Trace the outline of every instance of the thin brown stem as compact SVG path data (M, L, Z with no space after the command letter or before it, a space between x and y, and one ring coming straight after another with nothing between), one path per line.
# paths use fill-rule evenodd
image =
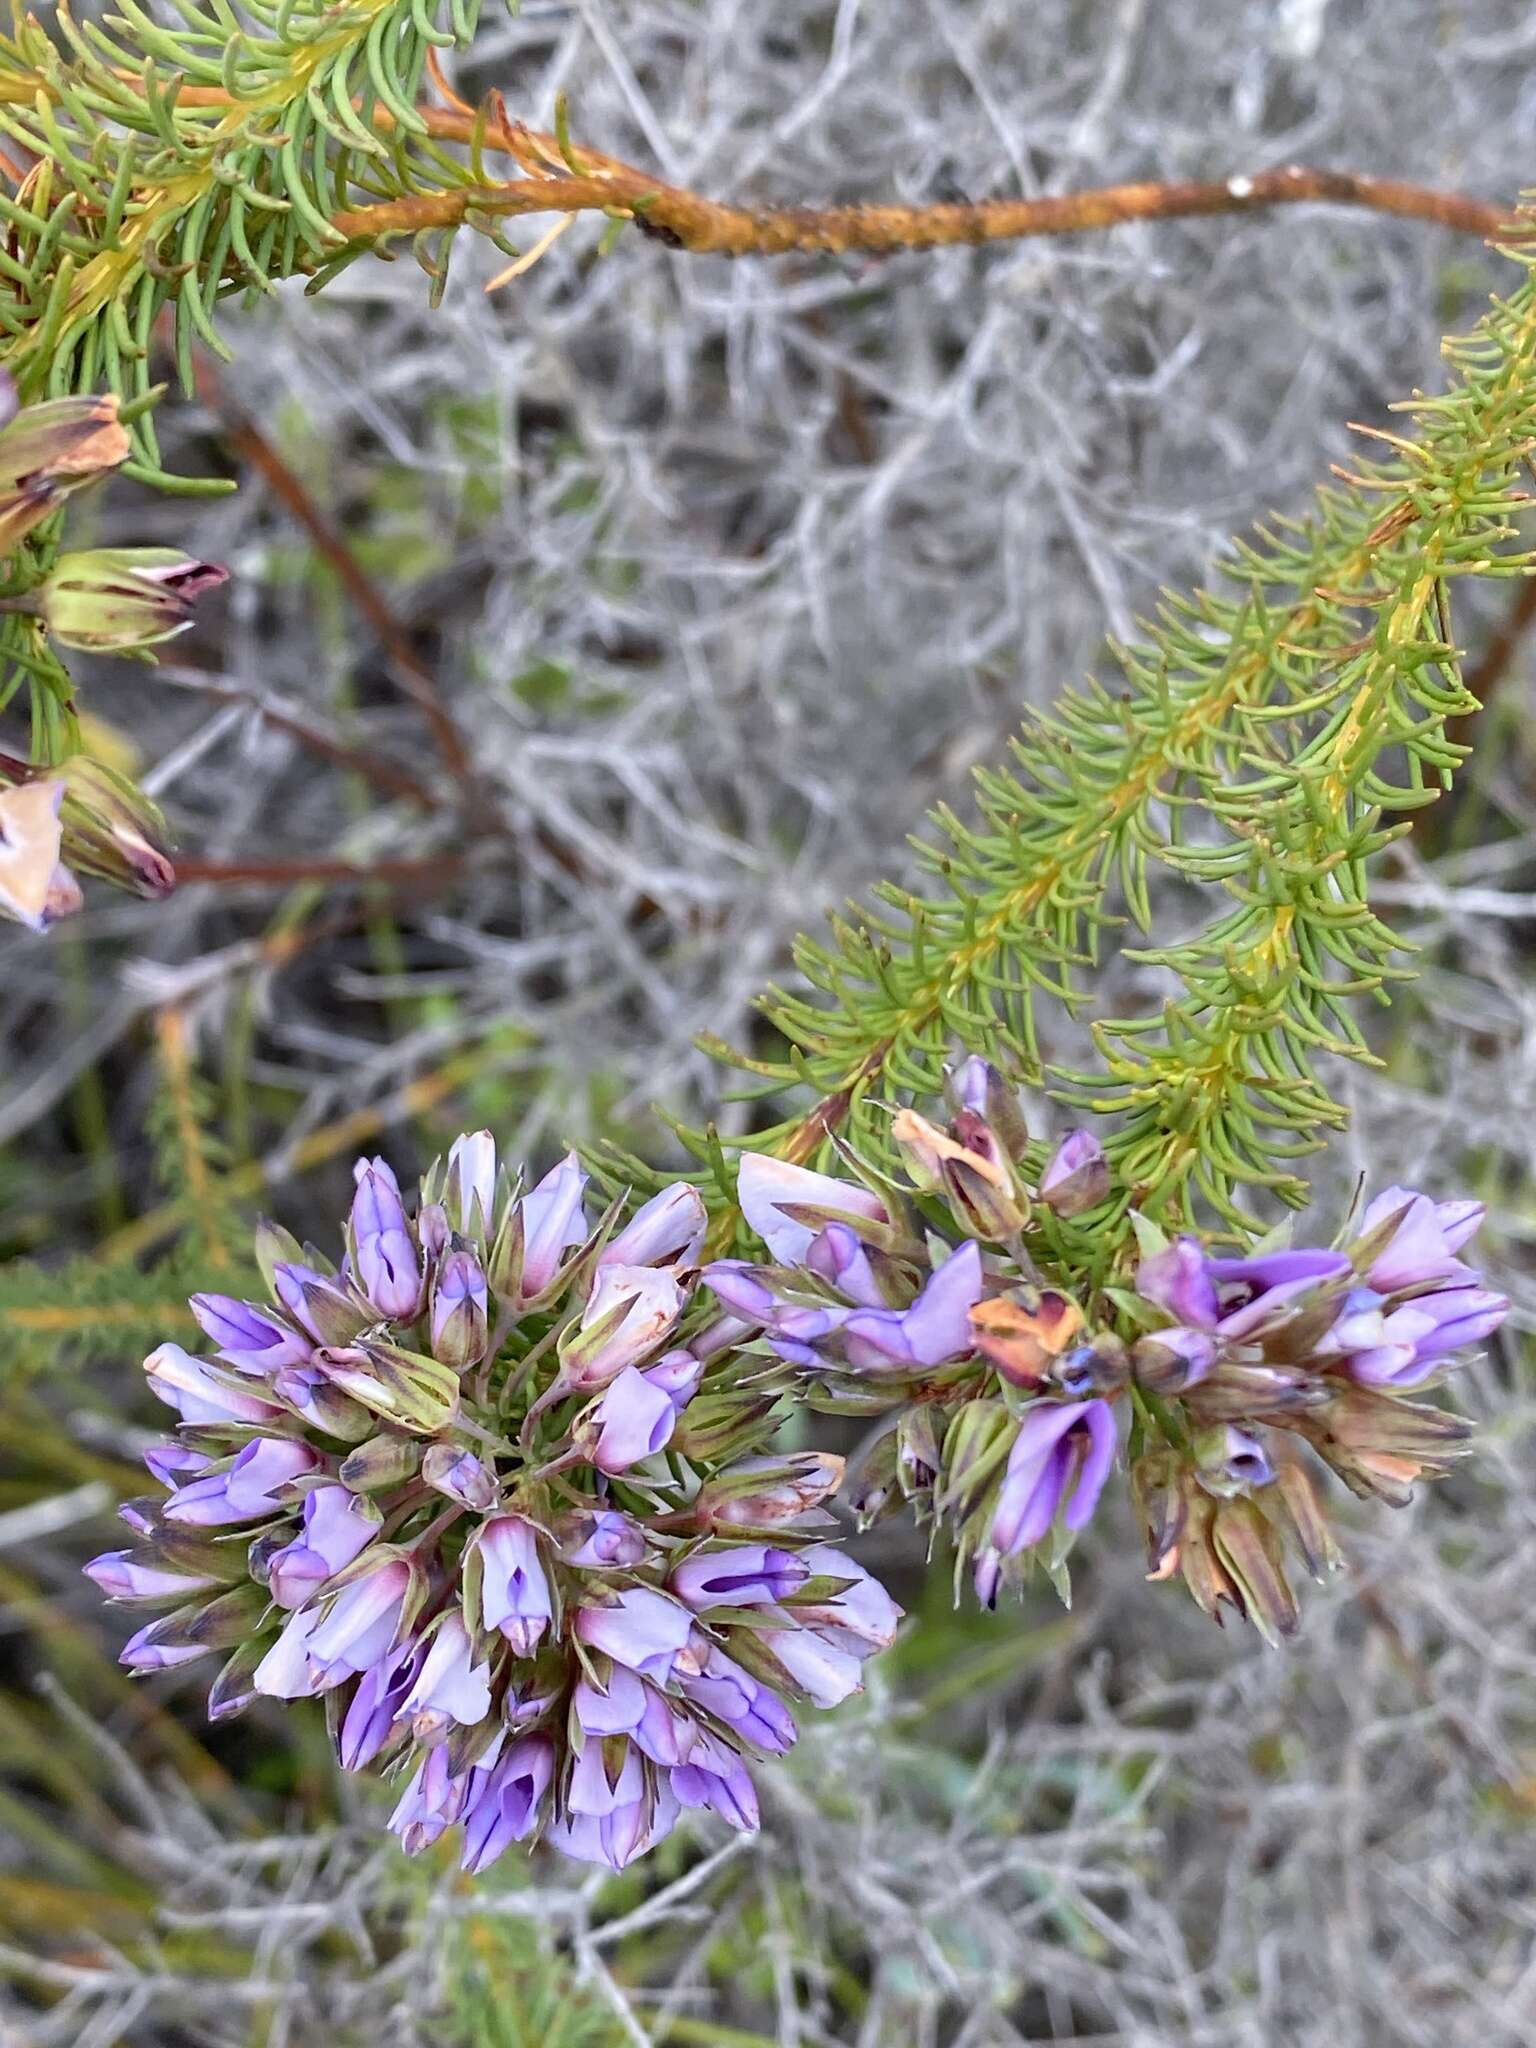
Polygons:
M234 397L212 359L200 353L195 364L199 394L220 417L231 446L267 483L325 560L387 654L401 686L419 710L446 768L461 788L472 792L477 785L472 762L462 735L444 703L434 678L416 653L391 607L294 469Z
M465 854L445 853L416 859L390 859L361 863L321 857L301 857L285 860L224 861L192 858L177 861L177 876L182 884L203 883L225 886L249 884L284 888L310 881L363 886L433 886L460 875L468 865Z
M339 740L285 711L279 709L259 694L182 665L169 673L171 680L217 701L245 705L275 731L282 732L308 751L359 776L384 795L406 799L429 811L443 809L443 797L406 767L360 745Z
M1513 225L1505 210L1475 197L1362 174L1293 165L1210 181L1132 183L1049 197L914 206L882 205L748 209L705 198L577 145L563 153L554 139L500 116L493 120L452 108L425 110L429 128L439 138L499 148L517 159L526 174L517 180L400 198L338 213L333 224L352 239L460 225L477 214L515 217L540 213L619 212L670 245L694 254L743 255L874 253L1096 231L1133 221L1252 212L1297 203L1332 203L1429 222L1487 238Z

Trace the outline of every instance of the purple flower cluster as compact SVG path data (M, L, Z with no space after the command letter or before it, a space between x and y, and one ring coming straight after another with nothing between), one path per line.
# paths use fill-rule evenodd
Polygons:
M705 1215L695 1189L668 1187L614 1234L617 1212L589 1221L586 1177L571 1156L526 1192L510 1184L485 1133L459 1139L410 1210L383 1160L359 1160L344 1259L334 1269L269 1225L257 1244L271 1305L203 1294L192 1301L210 1355L163 1344L145 1363L152 1388L181 1418L176 1437L145 1460L164 1492L123 1509L137 1542L93 1560L87 1572L115 1601L170 1611L140 1627L121 1655L134 1672L155 1672L225 1651L208 1703L216 1719L268 1698L329 1697L336 1750L344 1769L376 1771L399 1787L391 1825L412 1853L462 1824L464 1868L480 1871L512 1843L545 1839L572 1857L622 1866L666 1835L683 1809L707 1808L738 1829L757 1825L750 1760L784 1753L797 1736L792 1704L834 1705L860 1688L864 1661L892 1640L900 1611L874 1580L827 1539L836 1527L820 1505L840 1484L841 1459L754 1450L773 1429L774 1403L753 1382L762 1362L738 1355L734 1327L691 1314Z
M1214 1255L1189 1235L1148 1251L1112 1292L1082 1301L1040 1276L1069 1266L1070 1229L1111 1195L1108 1160L1091 1132L1073 1131L1048 1154L1031 1145L1016 1103L993 1069L969 1059L952 1078L947 1126L899 1110L891 1128L911 1186L843 1180L751 1153L739 1169L739 1204L769 1259L716 1261L702 1276L726 1308L799 1375L812 1404L835 1412L895 1414L858 1476L854 1500L866 1521L904 1505L949 1524L983 1602L1036 1564L1062 1580L1071 1541L1092 1517L1117 1458L1117 1416L1133 1413L1131 1489L1148 1523L1153 1577L1179 1572L1209 1612L1226 1602L1277 1638L1296 1618L1281 1559L1289 1544L1317 1574L1337 1558L1300 1448L1307 1445L1356 1493L1401 1503L1417 1477L1442 1473L1466 1445L1468 1426L1446 1410L1403 1398L1440 1381L1461 1354L1496 1330L1509 1307L1460 1256L1482 1218L1482 1207L1391 1188L1372 1203L1348 1241L1331 1250L1268 1244L1245 1256Z

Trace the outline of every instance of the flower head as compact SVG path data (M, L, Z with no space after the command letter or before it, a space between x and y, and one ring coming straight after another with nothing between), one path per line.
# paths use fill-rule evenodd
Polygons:
M136 1545L104 1554L87 1569L110 1598L165 1612L138 1629L123 1654L133 1671L164 1671L223 1650L209 1710L223 1716L261 1696L301 1701L328 1694L342 1767L387 1773L400 1787L391 1825L412 1853L461 1827L464 1868L478 1872L515 1842L547 1841L570 1855L622 1867L694 1809L741 1829L757 1824L749 1757L788 1748L796 1735L790 1699L842 1697L895 1624L892 1603L830 1544L816 1504L838 1481L840 1460L768 1455L773 1403L737 1381L763 1369L734 1355L743 1328L689 1348L701 1213L694 1189L663 1190L606 1246L584 1204L585 1177L569 1159L523 1194L500 1170L488 1135L462 1138L413 1202L381 1159L360 1160L339 1270L268 1227L263 1236L272 1303L203 1294L193 1306L212 1356L161 1345L146 1370L187 1434L147 1458L166 1495L129 1504ZM707 1382L716 1450L669 1450Z

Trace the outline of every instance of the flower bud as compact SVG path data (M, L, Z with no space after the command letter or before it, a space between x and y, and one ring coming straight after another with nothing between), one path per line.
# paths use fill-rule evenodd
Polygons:
M284 1261L275 1265L272 1285L280 1305L321 1345L332 1347L346 1346L379 1319L377 1309L302 1262Z
M514 1657L532 1657L554 1616L553 1596L541 1558L535 1526L519 1515L501 1515L482 1524L472 1550L478 1564L480 1620L486 1630L498 1629L510 1644Z
M693 1519L697 1527L710 1530L754 1530L795 1522L837 1490L843 1479L845 1459L833 1454L809 1452L784 1456L765 1455L746 1459L712 1476L702 1485L692 1504Z
M487 1129L457 1138L450 1148L443 1205L451 1223L468 1236L483 1244L491 1235L494 1221L497 1169L495 1140Z
M60 815L64 852L70 866L81 874L93 876L149 899L163 898L176 888L176 872L166 850L165 822L157 806L129 780L92 756L76 753L58 770L66 788Z
M421 1465L421 1474L424 1481L435 1490L476 1512L482 1512L495 1505L499 1492L495 1478L472 1453L449 1444L437 1443L428 1449Z
M239 1644L221 1669L210 1688L206 1705L207 1719L216 1723L234 1718L247 1709L259 1696L254 1683L254 1673L265 1652L265 1641L257 1640Z
M1017 1091L990 1062L973 1054L945 1073L944 1093L955 1114L968 1113L985 1123L996 1136L1006 1157L1017 1163L1029 1141L1028 1127L1019 1104Z
M687 1268L696 1261L707 1227L707 1211L698 1189L688 1183L678 1182L660 1192L639 1208L624 1229L605 1247L598 1261L600 1268L611 1264L648 1265L673 1264Z
M487 1278L476 1255L458 1244L440 1259L434 1276L431 1303L432 1350L437 1358L460 1372L479 1363L485 1354L489 1337Z
M939 1430L944 1418L944 1410L930 1404L905 1406L899 1418L896 1431L898 1479L903 1493L909 1499L930 1489L938 1475L942 1461Z
M977 1399L964 1403L951 1418L943 1440L940 1476L943 1508L962 1510L966 1499L983 1487L1006 1457L1017 1430L1003 1402L995 1399Z
M96 653L138 653L174 637L191 627L195 601L227 580L228 571L196 559L172 547L94 549L61 555L36 596L49 633L63 646Z
M421 1446L411 1438L381 1432L352 1450L342 1462L337 1475L342 1486L357 1494L366 1494L388 1490L414 1476L422 1462Z
M1179 1395L1203 1382L1214 1368L1217 1355L1216 1341L1204 1331L1172 1326L1140 1337L1131 1349L1132 1372L1137 1385L1156 1397Z
M1096 1137L1087 1130L1079 1129L1066 1134L1039 1180L1040 1199L1059 1216L1070 1218L1096 1207L1107 1198L1110 1188L1110 1172L1102 1147Z
M351 1242L354 1248L353 1270L355 1279L378 1314L391 1320L412 1321L421 1310L423 1283L420 1256L410 1232L395 1175L382 1159L359 1160L354 1168L355 1190L350 1219ZM357 1329L334 1336L327 1333L327 1342L348 1343Z
M417 1233L422 1251L429 1258L437 1258L447 1250L452 1234L445 1207L440 1202L423 1202L417 1214Z
M115 395L62 398L15 410L14 387L7 378L6 423L0 431L0 555L10 554L27 534L51 515L68 496L99 479L126 460L132 447L118 416L119 401Z
M1211 1545L1236 1595L1242 1611L1272 1648L1296 1633L1300 1619L1295 1597L1284 1572L1281 1545L1276 1532L1257 1504L1244 1498L1221 1503L1211 1523Z
M504 1279L499 1272L495 1283L498 1293L512 1293L522 1302L532 1301L550 1287L564 1264L566 1252L586 1241L587 1229L583 1207L587 1179L573 1151L528 1192L517 1205L522 1253L515 1270ZM511 1264L510 1247L504 1263Z
M742 1156L736 1189L743 1216L778 1263L791 1266L801 1262L818 1232L829 1221L857 1219L883 1225L889 1221L884 1203L862 1184L839 1180L761 1153L749 1152Z
M645 1358L665 1339L682 1313L685 1296L671 1273L661 1269L615 1265L603 1268L598 1274L582 1315L580 1331L560 1347L563 1382L575 1392L601 1389L627 1367Z
M1148 1580L1166 1580L1179 1568L1181 1542L1188 1519L1187 1470L1173 1452L1161 1449L1146 1453L1131 1464L1129 1476L1132 1495L1146 1525L1148 1552Z
M348 1443L356 1443L367 1437L374 1428L375 1418L363 1407L332 1385L321 1370L311 1364L284 1368L276 1373L272 1382L272 1393L295 1413L324 1434Z
M345 1349L323 1349L315 1353L315 1362L336 1387L382 1418L414 1433L432 1436L448 1426L459 1410L460 1392L457 1372L432 1357L386 1343L372 1342Z
M898 1437L895 1429L889 1429L879 1436L864 1456L848 1486L846 1497L861 1531L900 1511L904 1504L903 1492L898 1480Z
M1275 1468L1263 1446L1253 1435L1229 1423L1198 1431L1192 1439L1191 1445L1200 1482L1210 1492L1222 1498L1231 1498L1252 1488L1268 1485L1275 1478Z
M693 1398L671 1438L671 1446L693 1461L722 1462L762 1440L763 1426L776 1405L777 1397L773 1392L755 1393L739 1387L707 1392Z
M1343 1559L1324 1508L1310 1474L1297 1458L1288 1457L1279 1462L1274 1500L1269 1504L1283 1508L1288 1526L1311 1576L1320 1582L1331 1572L1340 1569Z
M1028 1219L1028 1201L1015 1170L993 1130L972 1112L961 1111L952 1136L908 1108L894 1117L890 1134L905 1156L914 1181L920 1188L942 1194L963 1228L988 1242L1014 1237Z
M1053 1361L1045 1377L1045 1385L1075 1400L1095 1394L1114 1394L1124 1388L1130 1376L1130 1354L1122 1339L1115 1332L1106 1329L1096 1333L1090 1342L1074 1346Z
M1192 1389L1189 1411L1201 1423L1271 1419L1327 1405L1333 1391L1332 1383L1306 1368L1240 1364L1223 1358L1209 1376Z
M61 861L62 831L60 816L66 786L58 777L29 780L0 791L0 913L39 932L82 907L78 884Z
M125 1549L105 1553L92 1560L82 1569L106 1596L124 1604L153 1605L185 1602L192 1595L220 1584L218 1576L197 1576L160 1564L148 1552Z

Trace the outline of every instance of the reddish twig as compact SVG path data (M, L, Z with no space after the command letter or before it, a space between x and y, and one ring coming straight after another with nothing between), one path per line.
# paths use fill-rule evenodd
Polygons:
M469 864L463 853L445 853L413 859L387 859L366 863L345 861L322 856L275 860L224 861L195 858L177 860L177 880L183 884L204 883L221 886L254 885L285 888L308 882L400 887L421 884L429 887L458 876Z
M244 705L275 730L283 733L313 754L361 777L384 795L406 799L429 811L443 808L441 796L407 768L370 749L336 739L265 700L257 694L185 666L162 672L186 687L221 702Z
M467 747L429 672L416 653L393 610L292 467L234 397L212 360L200 353L196 367L199 395L219 414L232 448L265 479L279 500L308 535L387 654L403 689L419 710L447 769L465 792L473 792L477 781Z
M1470 196L1363 174L1293 165L1210 181L1131 183L1057 196L958 203L750 209L719 202L664 182L583 146L566 144L507 118L497 95L492 98L493 115L458 106L423 110L430 132L438 138L493 147L515 156L526 175L508 182L414 195L336 213L332 223L351 239L456 226L477 214L505 216L596 211L627 214L649 233L688 253L725 256L896 251L1095 231L1133 221L1241 213L1300 203L1333 203L1433 223L1485 238L1513 225L1506 210Z

